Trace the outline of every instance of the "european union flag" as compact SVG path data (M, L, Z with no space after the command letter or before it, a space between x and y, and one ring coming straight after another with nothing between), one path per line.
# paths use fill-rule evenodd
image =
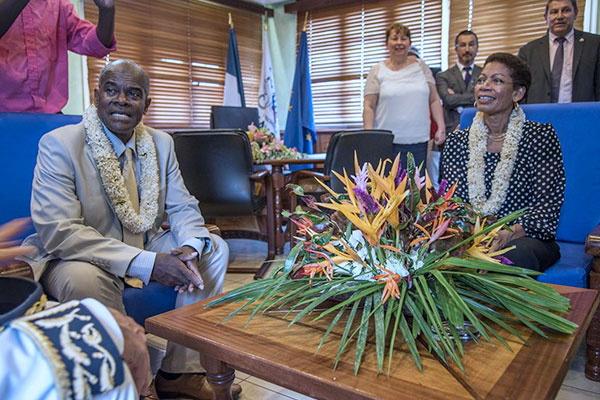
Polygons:
M304 30L301 35L296 67L287 119L284 140L285 145L289 147L296 147L299 152L313 154L316 141L316 132L313 115L311 83L306 32ZM307 165L297 165L295 166L290 166L292 170L307 168Z

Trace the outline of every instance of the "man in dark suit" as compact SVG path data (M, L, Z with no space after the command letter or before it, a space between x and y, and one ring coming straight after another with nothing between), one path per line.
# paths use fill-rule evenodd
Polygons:
M526 44L519 50L519 56L528 63L532 76L532 84L526 95L526 103L575 102L596 101L600 100L600 36L572 29L578 13L577 0L549 0L546 6L545 15L549 30L544 36Z
M476 56L478 48L478 39L476 34L469 30L462 30L455 38L455 50L457 57L457 63L445 71L438 73L436 77L436 87L442 101L446 131L446 133L452 132L458 125L463 107L472 107L474 103L474 84L479 76L482 68L474 64L474 60ZM427 170L435 186L438 182L440 153L443 145L438 147L434 142L428 155L427 166Z
M438 73L436 77L436 84L437 90L443 103L445 121L447 133L451 132L458 126L460 119L460 113L463 107L472 107L474 103L474 84L481 72L482 68L474 64L474 60L476 56L478 48L478 40L477 36L473 31L465 30L459 33L455 38L455 50L457 57L457 63L453 66L445 71Z

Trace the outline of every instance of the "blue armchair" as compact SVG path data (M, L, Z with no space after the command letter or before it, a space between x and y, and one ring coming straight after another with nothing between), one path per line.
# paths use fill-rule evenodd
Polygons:
M0 197L0 224L12 219L30 215L30 203L33 174L36 161L39 140L43 134L59 127L70 124L75 124L81 122L81 116L75 116L56 114L5 113L0 113L0 133L2 137L2 146L0 146L0 158L5 166L0 169L0 182L3 186L3 193ZM146 318L175 308L176 293L172 288L166 287L156 282L152 282L142 290L127 287L122 295L127 314L143 325ZM27 276L30 268L21 264L14 264L9 269L11 274L15 273Z
M557 132L562 149L567 181L564 203L561 212L557 234L557 238L561 251L561 259L537 279L542 282L587 288L600 289L600 202L600 124L600 103L546 104L522 105L528 120L544 123L551 122ZM587 354L586 375L589 379L600 380L600 311L596 311L587 333ZM471 108L464 110L461 116L460 127L470 127L476 110Z

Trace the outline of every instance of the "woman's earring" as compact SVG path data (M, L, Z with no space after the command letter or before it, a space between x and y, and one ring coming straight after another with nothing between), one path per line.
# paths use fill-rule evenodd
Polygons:
M519 110L520 112L520 107L518 102L515 101L514 104L514 110L518 112Z

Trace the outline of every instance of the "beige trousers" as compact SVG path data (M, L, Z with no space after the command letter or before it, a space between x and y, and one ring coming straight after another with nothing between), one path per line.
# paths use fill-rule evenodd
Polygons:
M94 298L106 306L113 308L125 313L122 297L124 286L122 279L86 262L76 261L53 260L49 264L40 280L47 294L62 302L87 298ZM210 238L213 244L212 250L202 255L199 264L200 273L204 281L204 289L178 294L176 301L176 308L195 303L221 293L229 257L229 250L227 244L221 237L211 234ZM199 361L199 357L197 352L179 345L168 342L167 351L161 366L162 371L175 373L203 371ZM167 232L147 246L146 250L150 251L168 253L173 248L177 246L171 233Z

